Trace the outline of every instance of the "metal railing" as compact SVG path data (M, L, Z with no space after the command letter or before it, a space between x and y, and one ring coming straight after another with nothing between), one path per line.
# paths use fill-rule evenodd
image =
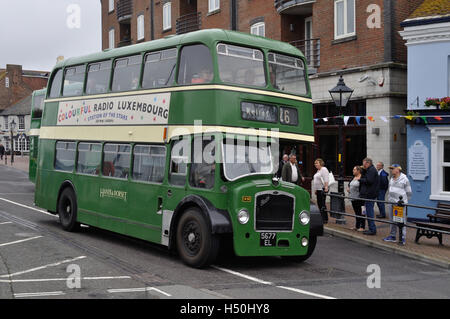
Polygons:
M301 51L305 56L309 67L312 68L319 68L320 66L320 39L318 38L313 38L315 39L299 40L298 40L290 42L291 46L292 45Z
M196 12L194 13L189 14L182 16L180 16L176 21L176 34L182 34L194 31L200 30L201 26L201 12Z
M417 230L426 231L448 235L450 235L450 232L434 228L423 227L411 224L407 224L407 213L404 214L404 222L398 222L387 220L378 219L374 217L370 217L348 213L345 210L345 199L351 200L356 200L365 202L369 202L387 204L396 207L409 208L407 207L417 208L435 211L444 211L450 213L450 209L448 209L437 207L433 207L404 203L401 196L399 202L390 202L386 201L351 197L342 195L338 193L328 193L325 195L330 197L330 209L326 211L334 218L339 219L344 216L363 219L368 221L370 220L379 223L383 223L397 226L399 229L399 236L398 243L402 245L402 233L403 227L412 228Z

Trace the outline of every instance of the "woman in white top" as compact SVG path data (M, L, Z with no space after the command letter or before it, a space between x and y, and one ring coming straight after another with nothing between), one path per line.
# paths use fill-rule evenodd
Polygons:
M312 188L312 192L316 194L317 198L317 204L322 216L323 222L326 223L328 222L328 216L326 210L325 202L326 198L325 193L329 192L328 191L329 176L329 172L325 165L324 161L320 158L315 160L314 165L316 167L317 171L313 178Z

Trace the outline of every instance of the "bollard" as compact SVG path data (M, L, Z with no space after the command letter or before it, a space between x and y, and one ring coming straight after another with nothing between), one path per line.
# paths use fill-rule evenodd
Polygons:
M403 228L406 221L405 218L404 210L405 208L402 195L400 197L397 206L393 206L393 221L396 221L397 225L399 229L399 239L398 244L401 245L404 243L402 242L403 236Z
M330 195L337 195L335 196L330 196L330 210L336 212L330 214L330 217L332 217L336 219L336 224L346 224L346 221L343 215L339 214L339 212L345 213L345 200L340 196L344 196L346 195L338 192L330 192Z

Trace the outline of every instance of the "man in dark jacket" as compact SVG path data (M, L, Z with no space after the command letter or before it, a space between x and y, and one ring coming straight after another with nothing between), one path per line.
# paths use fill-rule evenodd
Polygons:
M302 176L296 160L296 155L292 153L289 157L289 162L288 162L283 166L282 173L282 179L283 181L296 184L300 186L303 181L304 181L304 177Z
M2 160L5 153L5 149L3 145L1 143L0 146L0 160Z
M365 158L363 161L363 166L365 170L360 180L360 197L366 199L376 200L378 195L379 183L379 177L378 173L376 169L373 165L373 161L369 158ZM366 201L365 206L366 216L369 218L374 218L374 202ZM374 220L368 220L369 230L364 231L363 234L368 235L376 235L376 226Z
M289 162L289 156L286 154L284 154L281 161L280 161L276 177L281 178L282 176L282 170L285 164Z
M379 189L378 193L377 200L384 201L385 201L385 196L387 191L389 187L389 182L388 178L389 174L384 170L384 163L382 162L378 162L376 166L379 176ZM380 213L377 217L378 218L386 218L385 208L385 204L383 203L377 202L377 203Z

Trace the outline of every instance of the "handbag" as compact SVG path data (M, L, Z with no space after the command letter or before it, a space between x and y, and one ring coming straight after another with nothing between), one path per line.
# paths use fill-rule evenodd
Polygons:
M334 177L334 175L330 170L329 174L329 178L328 187L329 187L334 184L336 183L336 181ZM325 185L324 181L322 177L320 177L323 185L324 183Z

